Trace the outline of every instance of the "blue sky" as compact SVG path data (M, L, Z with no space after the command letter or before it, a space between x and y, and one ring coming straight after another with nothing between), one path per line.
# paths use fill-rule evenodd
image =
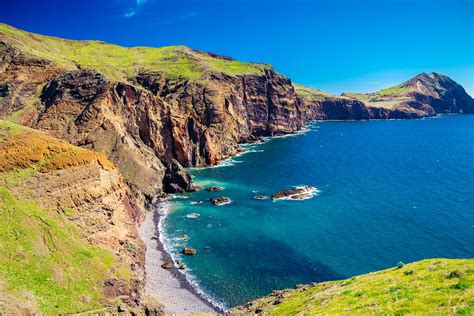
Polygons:
M193 48L231 56L239 60L271 63L280 73L290 77L295 82L336 93L345 91L368 92L401 82L421 72L441 71L462 84L470 94L474 97L474 0L320 0L181 0L82 0L38 0L34 1L18 0L1 0L0 21L34 32L73 39L97 39L126 46L142 45L155 47L182 44Z

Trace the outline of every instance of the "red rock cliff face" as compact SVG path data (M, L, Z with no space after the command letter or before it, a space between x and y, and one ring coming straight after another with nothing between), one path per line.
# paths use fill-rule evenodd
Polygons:
M240 151L239 143L252 141L261 137L295 132L303 127L306 122L317 119L357 120L364 119L413 118L433 115L441 111L455 112L459 110L455 103L462 99L466 104L472 101L462 88L446 77L433 77L428 89L425 82L416 81L418 94L393 108L375 107L358 100L324 94L312 95L297 93L290 80L269 68L244 75L230 75L214 71L208 72L199 80L167 75L161 72L142 70L123 81L114 80L94 70L83 70L79 65L70 69L40 58L28 56L5 42L0 42L0 108L2 117L18 116L23 124L40 129L76 145L104 152L118 167L138 199L151 198L162 190L162 182L166 168L174 159L184 167L212 165Z
M141 73L125 82L114 81L93 70L68 70L41 59L32 59L4 44L5 57L1 60L1 84L5 92L0 105L3 117L22 110L22 123L42 130L76 145L104 152L118 167L133 190L150 198L161 190L165 167L175 158L183 167L211 165L240 151L238 143L254 140L260 136L275 135L294 132L302 128L307 118L301 115L298 98L290 80L271 70L258 74L231 76L219 73L212 73L204 80L195 81L184 78L169 78L158 72Z

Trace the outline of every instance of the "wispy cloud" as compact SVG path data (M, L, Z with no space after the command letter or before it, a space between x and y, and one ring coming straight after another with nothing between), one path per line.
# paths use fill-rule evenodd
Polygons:
M137 14L137 10L135 9L131 9L133 8L129 9L124 13L124 17L126 18L130 18L136 15Z
M199 12L191 11L192 12L188 12L180 16L181 19L187 19L198 16L199 15L201 14Z
M135 0L135 4L127 9L123 16L125 17L123 18L130 18L136 16L140 11L142 6L150 0Z

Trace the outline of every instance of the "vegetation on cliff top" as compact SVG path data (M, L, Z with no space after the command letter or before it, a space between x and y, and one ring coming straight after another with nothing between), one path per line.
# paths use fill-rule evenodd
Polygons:
M392 108L402 103L410 100L409 93L415 91L416 87L410 84L410 81L415 79L420 76L420 75L410 80L391 87L385 88L373 93L342 93L342 96L345 97L365 102L369 105L375 107Z
M472 315L474 311L474 259L429 259L405 265L401 264L397 267L351 278L346 280L318 283L289 290L277 291L268 296L241 307L234 309L234 313L251 312L256 312L273 315L334 314L388 314L423 313Z
M144 47L135 47L129 48L97 41L88 40L81 41L69 40L36 34L20 30L4 24L0 23L0 39L7 42L28 55L48 60L68 69L92 69L117 80L125 80L143 71L154 71L161 72L171 77L181 76L193 79L202 79L206 73L219 72L231 75L252 74L252 73L261 74L270 65L244 62L234 60L215 57L209 54L193 50L185 46L171 46L158 48Z
M317 101L322 100L329 98L336 98L336 96L321 90L313 88L294 83L293 85L297 93L301 96L309 98L313 101Z

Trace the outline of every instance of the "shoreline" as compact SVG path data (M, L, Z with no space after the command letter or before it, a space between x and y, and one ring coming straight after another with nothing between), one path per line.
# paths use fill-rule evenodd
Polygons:
M146 213L146 217L139 230L140 236L147 247L145 265L145 295L153 298L159 303L163 305L165 313L170 314L191 314L196 313L219 314L224 313L225 310L215 305L200 293L187 278L185 274L180 272L176 266L170 269L164 269L160 266L165 262L174 262L171 254L166 250L162 240L163 236L159 228L165 214L160 210L163 206L163 202L158 202L153 208L153 210Z
M166 217L167 207L167 202L159 199L153 206L153 210L147 212L145 221L140 228L140 230L151 222L153 226L153 231L151 234L144 236L140 233L142 239L147 246L147 260L150 242L154 250L160 253L160 258L157 258L156 254L153 255L153 262L146 261L145 267L146 275L146 280L145 291L147 295L152 297L165 306L165 313L178 314L207 313L222 314L228 311L210 299L206 295L199 287L199 285L191 281L188 277L186 270L181 271L176 267L176 263L172 254L166 249L164 239L166 234L162 230L163 219ZM317 120L309 122L301 129L287 134L268 136L264 137L259 141L239 144L243 150L234 155L230 156L219 161L219 164L208 166L186 168L190 170L225 167L235 165L232 160L255 150L246 148L261 145L274 139L292 137L303 135L307 133L320 123L328 122L388 121L399 121L408 119L372 119L370 120ZM178 292L169 291L168 287L148 289L149 278L155 278L158 276L148 276L149 265L153 265L153 270L158 269L165 273L167 277L172 279L179 284ZM165 269L161 268L161 264L165 262L173 262L173 269ZM413 119L417 120L443 118L443 114ZM171 296L178 304L169 302L166 304L164 300L169 300ZM447 115L454 116L459 114L455 113ZM156 239L151 240L151 236L156 236ZM319 190L316 189L316 196ZM164 274L160 272L160 277ZM167 292L163 297L163 292Z

